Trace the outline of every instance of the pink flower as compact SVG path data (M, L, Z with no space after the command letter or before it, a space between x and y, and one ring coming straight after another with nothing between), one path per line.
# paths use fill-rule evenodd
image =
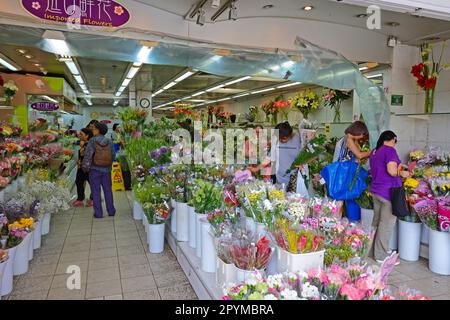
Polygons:
M344 276L346 279L349 275L349 274L347 270L336 264L333 264L330 269L330 272L336 274Z
M324 285L328 285L330 282L330 281L327 274L323 269L320 275L320 280Z
M377 283L373 277L367 275L359 278L356 282L356 286L357 288L370 294L376 289L382 289L381 286L378 286L377 288Z
M41 7L40 3L37 1L33 2L32 3L32 8L36 10L39 10Z
M346 282L344 277L341 275L336 273L332 273L328 275L327 276L329 283L337 286L341 286Z
M231 300L231 298L230 297L226 295L225 297L224 295L222 299L225 300Z
M361 300L365 297L365 293L364 291L357 288L352 284L344 284L341 288L339 292L341 296L345 296L348 300Z
M320 274L318 269L314 268L308 271L308 278L312 279L313 278L319 278Z

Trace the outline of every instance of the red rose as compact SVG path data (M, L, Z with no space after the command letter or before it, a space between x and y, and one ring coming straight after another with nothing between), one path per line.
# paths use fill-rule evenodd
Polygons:
M430 78L426 79L426 80L424 84L424 86L427 90L434 89L436 85L437 81L437 79L435 78Z
M419 77L421 74L423 70L424 66L423 62L422 64L421 62L420 64L413 66L411 72L415 77L419 78Z
M426 78L424 76L420 75L419 76L417 82L419 86L419 87L424 88L425 86Z

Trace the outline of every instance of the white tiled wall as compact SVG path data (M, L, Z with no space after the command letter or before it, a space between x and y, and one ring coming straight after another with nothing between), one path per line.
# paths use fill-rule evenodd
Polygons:
M439 145L450 149L450 115L440 115L431 116L429 121L391 115L391 129L399 136L398 152L404 159L412 148L422 148L428 145ZM391 107L391 111L395 113L424 113L425 94L417 87L415 79L410 73L411 67L420 61L419 51L417 47L403 46L395 47L393 54L393 61L389 86L390 90L390 94L400 94L404 95L404 107ZM439 79L436 92L434 112L446 112L450 113L450 71L443 71ZM447 50L443 59L443 63L450 62L450 50ZM436 53L440 53L439 47L436 47Z

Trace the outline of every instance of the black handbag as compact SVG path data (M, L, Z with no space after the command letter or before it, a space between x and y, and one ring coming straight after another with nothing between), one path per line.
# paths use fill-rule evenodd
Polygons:
M404 217L410 215L408 205L406 200L406 196L405 192L404 187L394 187L392 188L391 189L391 199L393 215L397 216L398 217Z

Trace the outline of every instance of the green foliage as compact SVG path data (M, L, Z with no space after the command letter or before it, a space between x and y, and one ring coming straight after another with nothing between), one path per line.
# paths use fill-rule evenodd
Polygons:
M303 149L299 154L292 164L288 172L296 168L297 166L306 164L310 161L317 157L321 154L326 152L325 146L326 140L326 135L320 134L315 138L309 141L309 142Z
M222 201L222 197L221 188L217 187L212 183L204 180L200 179L196 180L197 188L193 194L192 203L194 207L196 212L204 214L210 212L215 209L220 208Z
M349 260L355 256L354 252L350 244L340 243L342 244L336 245L338 246L334 245L328 247L325 252L324 262L325 266L330 266L334 262L338 261L344 263L348 262Z

